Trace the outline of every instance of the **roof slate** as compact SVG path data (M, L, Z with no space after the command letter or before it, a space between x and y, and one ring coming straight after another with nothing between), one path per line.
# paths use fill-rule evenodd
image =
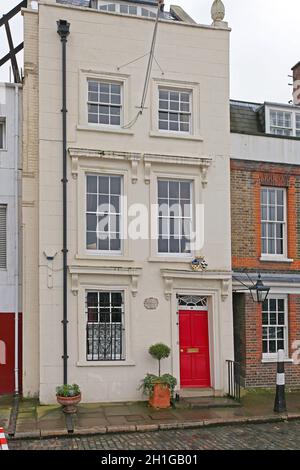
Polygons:
M263 104L254 103L250 103L235 101L230 101L230 124L231 132L235 133L256 134L262 134L265 132L264 125L264 108Z

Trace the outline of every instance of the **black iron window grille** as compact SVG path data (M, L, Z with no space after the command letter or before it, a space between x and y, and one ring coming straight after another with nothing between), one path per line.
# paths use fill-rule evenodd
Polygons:
M87 361L120 361L125 360L125 333L124 310L124 293L113 291L91 291L86 293L86 311L87 321L86 325L87 355Z

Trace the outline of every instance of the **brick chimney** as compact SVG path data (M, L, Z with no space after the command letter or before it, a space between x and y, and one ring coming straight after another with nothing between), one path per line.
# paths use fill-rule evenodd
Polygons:
M300 62L298 62L293 68L292 66L293 76L293 101L295 105L300 105Z

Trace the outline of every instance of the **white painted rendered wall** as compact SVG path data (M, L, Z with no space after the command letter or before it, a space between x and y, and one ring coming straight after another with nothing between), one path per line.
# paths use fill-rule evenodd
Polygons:
M0 313L13 313L15 308L15 249L17 229L15 209L15 180L16 142L18 142L19 166L21 163L21 94L22 89L20 85L7 83L0 83L0 118L5 118L6 121L5 150L0 149L0 204L7 204L7 269L0 269ZM19 115L16 117L16 99L19 100ZM16 119L20 125L18 125L19 131L16 137ZM19 311L21 311L21 301L19 304ZM17 97L16 88L18 88L18 98ZM20 188L20 180L19 182L19 190Z
M269 136L248 135L233 133L231 133L230 140L231 144L230 155L232 159L251 160L256 161L300 165L300 141L294 139L273 137Z
M57 20L64 19L71 23L67 47L67 67L68 147L133 153L212 158L212 164L208 171L206 188L202 188L200 168L161 163L152 163L149 185L145 181L145 167L143 159L139 162L136 183L132 183L131 163L127 160L102 160L95 157L72 160L68 154L68 202L69 326L69 382L81 385L84 402L136 400L142 398L138 385L146 372L156 372L156 365L147 352L152 343L162 341L172 346L172 357L164 362L163 369L178 376L178 351L176 293L196 293L209 297L211 354L212 360L213 386L219 394L226 391L226 359L233 358L233 340L231 288L229 126L229 30L223 22L219 27L191 25L162 21L159 27L156 56L164 71L164 75L154 66L145 111L135 126L128 131L110 132L89 129L83 118L87 96L81 84L84 73L127 75L128 91L126 106L127 118L132 118L140 102L147 63L146 58L118 71L116 67L149 52L154 24L151 20L40 2L38 12L25 12L25 77L24 102L28 103L25 112L24 149L32 149L23 155L27 174L23 173L24 262L24 393L28 396L38 394L43 403L55 402L55 388L63 380L62 357L62 204L61 43L57 31ZM149 240L129 241L127 257L118 257L81 255L79 241L84 235L84 214L78 209L85 197L83 181L86 168L101 172L123 171L128 189L128 202L139 202L149 206L157 173L199 178L197 197L205 204L205 242L203 253L209 265L207 274L193 273L190 264L192 257L185 259L152 259ZM119 288L126 291L127 362L123 364L87 364L85 360L85 324L84 294L85 288ZM168 138L152 133L154 127L156 80L166 80L180 87L180 83L188 83L198 88L197 109L198 132L196 138ZM155 296L160 303L156 310L145 310L144 299ZM132 277L130 273L133 268L140 270L136 295L132 295ZM50 270L53 275L50 288L45 253L56 254ZM170 297L166 293L166 282L161 270L168 270L173 281ZM37 125L39 130L38 138L34 134Z

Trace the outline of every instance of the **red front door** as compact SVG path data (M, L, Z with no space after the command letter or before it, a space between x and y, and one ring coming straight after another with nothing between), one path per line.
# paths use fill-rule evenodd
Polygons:
M210 369L209 348L208 325L208 312L200 310L179 310L179 325L180 347L180 377L181 387L186 388L205 388L210 387Z

